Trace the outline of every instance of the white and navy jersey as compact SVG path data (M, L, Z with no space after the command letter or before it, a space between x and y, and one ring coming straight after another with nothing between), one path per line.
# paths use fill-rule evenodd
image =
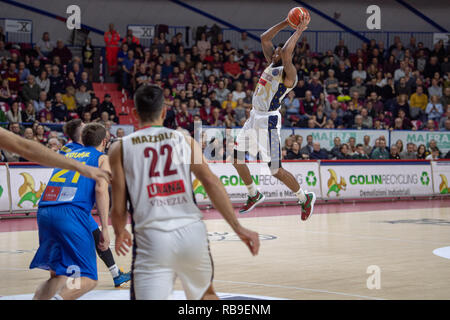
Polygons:
M271 63L264 71L259 80L255 92L254 91L252 102L253 108L260 112L268 112L277 111L281 106L283 100L287 93L293 89L297 84L297 75L294 85L290 88L286 87L283 82L283 66L275 67Z
M132 213L135 234L150 228L166 231L171 231L202 219L202 214L194 202L190 167L191 157L191 148L182 133L174 130L159 126L152 126L140 130L122 139L123 153L123 164L128 192L132 207Z

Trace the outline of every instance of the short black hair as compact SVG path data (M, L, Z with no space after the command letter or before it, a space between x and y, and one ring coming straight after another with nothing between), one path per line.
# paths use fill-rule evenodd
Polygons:
M106 130L105 128L102 124L98 123L89 123L83 128L82 133L82 141L84 146L87 146L98 147L106 137Z
M138 113L142 121L153 121L158 119L163 108L164 102L163 90L160 86L154 85L149 85L145 86L141 86L136 92L134 96L134 102Z
M82 124L82 120L80 119L73 119L66 123L63 128L64 133L68 136L71 140L76 142L80 140L81 133L79 129L79 128Z

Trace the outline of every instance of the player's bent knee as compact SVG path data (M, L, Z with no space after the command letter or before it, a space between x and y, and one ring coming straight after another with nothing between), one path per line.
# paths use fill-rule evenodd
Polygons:
M268 164L270 171L271 175L277 178L281 175L282 175L282 172L283 168L281 166L281 162L279 163L270 163Z

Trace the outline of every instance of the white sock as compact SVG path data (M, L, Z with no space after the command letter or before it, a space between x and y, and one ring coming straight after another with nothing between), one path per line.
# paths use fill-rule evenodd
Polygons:
M253 181L250 185L246 185L246 186L248 190L248 192L250 196L251 197L257 196L256 195L258 191L258 190L255 183Z
M56 295L49 300L65 300L58 294L54 294Z
M298 198L301 204L302 203L306 201L306 197L304 192L300 187L299 191L295 192L295 194Z
M110 271L113 278L117 277L118 275L119 277L119 271L120 271L116 264L115 264L109 268L109 272Z

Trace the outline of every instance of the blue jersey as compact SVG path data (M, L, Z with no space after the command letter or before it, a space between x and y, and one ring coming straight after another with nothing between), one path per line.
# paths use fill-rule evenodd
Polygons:
M77 172L56 168L53 172L51 177L39 203L39 207L44 207L68 204L76 206L82 209L86 212L90 213L95 202L95 180L84 177ZM87 165L98 167L100 156L104 154L93 147L82 147L66 154L65 156L81 162Z
M83 145L75 142L69 142L59 150L59 153L63 155L64 155L73 151L75 151L84 147Z

